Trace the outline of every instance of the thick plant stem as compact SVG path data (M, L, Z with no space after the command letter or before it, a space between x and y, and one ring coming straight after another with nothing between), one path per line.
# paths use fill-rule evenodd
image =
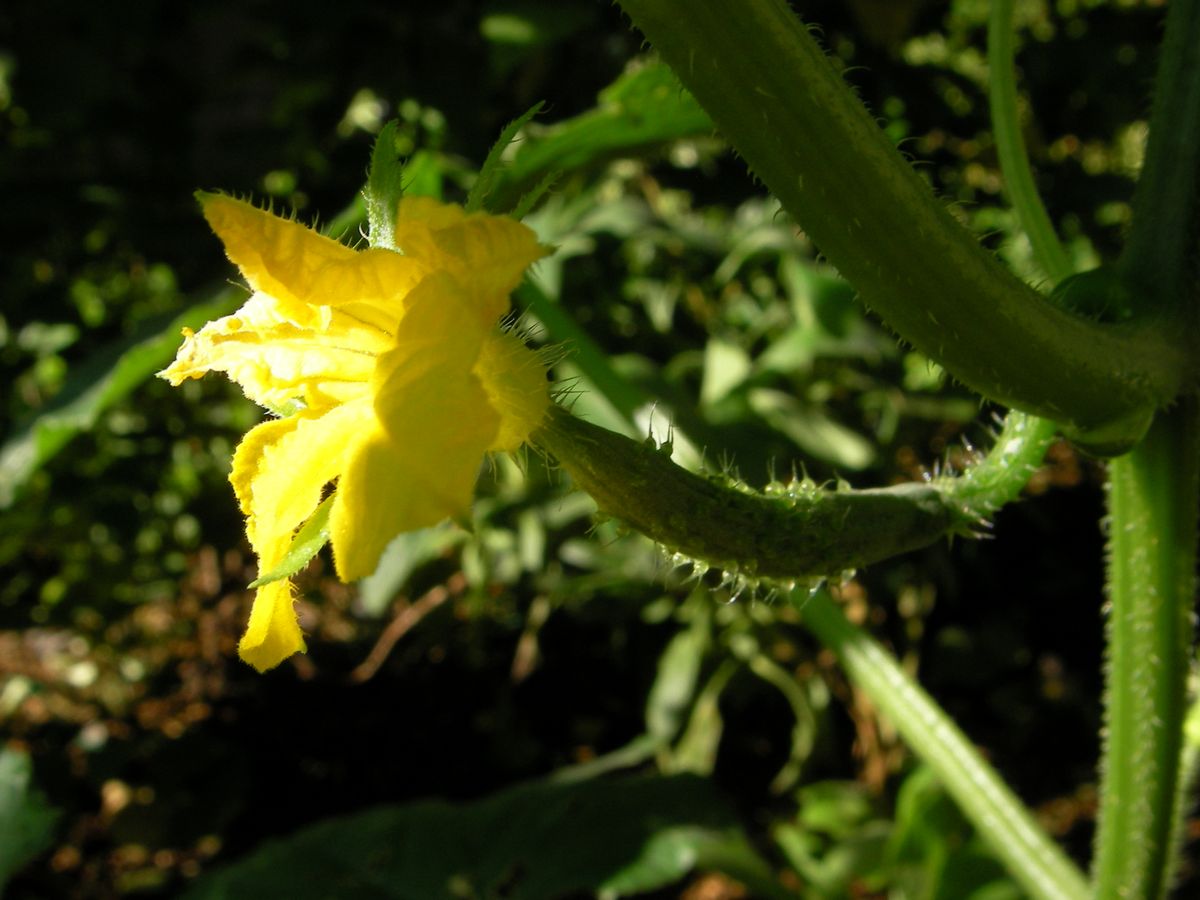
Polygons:
M1186 684L1191 663L1192 611L1196 588L1197 511L1200 500L1200 418L1194 397L1160 416L1137 450L1110 463L1109 504L1109 601L1106 736L1102 766L1101 808L1094 872L1098 898L1156 898L1166 894L1180 812L1182 734L1186 710Z
M1147 411L1175 396L1188 356L1177 336L1153 320L1105 325L1050 304L1004 269L953 217L888 140L784 0L621 0L621 4L712 117L720 130L859 293L902 336L976 390L1000 402L1053 419L1079 437L1097 429L1123 430L1113 423L1148 421ZM1130 424L1136 440L1145 425Z
M1025 807L946 714L876 641L849 622L827 592L819 591L809 596L797 592L792 595L793 604L800 610L805 625L825 645L833 650L851 681L863 691L896 728L907 743L932 768L968 818L1029 895L1045 900L1089 897L1084 876L1036 822Z
M1135 193L1132 229L1119 265L1129 280L1143 289L1145 302L1157 305L1166 313L1178 315L1193 331L1197 326L1196 249L1200 234L1200 0L1173 0L1168 6L1166 31L1155 86L1146 156Z
M1111 464L1109 489L1108 660L1100 817L1093 868L1098 898L1160 898L1168 891L1181 819L1186 685L1190 668L1200 477L1200 406L1191 393L1157 419L1143 444ZM1133 228L1119 266L1128 282L1139 288L1139 301L1176 320L1181 334L1195 338L1200 307L1196 301L1197 241L1200 236L1200 0L1179 0L1170 5L1156 86L1147 153L1135 200Z

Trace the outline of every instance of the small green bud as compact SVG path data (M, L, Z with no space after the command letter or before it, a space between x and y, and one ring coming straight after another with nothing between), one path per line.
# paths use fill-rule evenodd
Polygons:
M368 243L373 247L395 249L395 221L403 189L405 167L397 151L396 139L398 131L398 122L391 121L380 131L373 149L367 183L364 193L368 220Z

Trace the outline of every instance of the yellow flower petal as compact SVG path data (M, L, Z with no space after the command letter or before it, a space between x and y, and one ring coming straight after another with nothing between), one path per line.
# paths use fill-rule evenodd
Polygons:
M431 525L447 517L467 513L483 455L495 440L501 421L473 369L484 341L484 330L467 314L468 303L454 279L441 274L429 277L413 294L410 310L403 321L395 348L380 358L372 384L378 428L352 452L340 481L329 521L337 573L346 581L372 572L383 549L397 533Z
M330 517L331 543L338 575L345 582L369 575L376 569L381 553L397 534L430 526L447 518L461 516L469 512L483 453L483 447L438 448L415 437L406 445L392 439L380 428L360 445L340 478Z
M306 647L294 608L293 589L290 580L282 580L258 587L246 630L238 644L239 656L261 673L276 666L296 652L305 652ZM285 554L290 540L290 535L288 540L282 540L267 549L268 553L260 557L260 571L265 571L280 562Z
M417 261L385 249L353 250L302 225L226 195L198 194L206 219L225 245L228 257L236 264L253 289L275 297L300 325L310 325L313 313L304 311L304 306L338 306L355 303L386 309L394 307L398 318L404 296L427 272Z
M395 436L410 438L415 434L409 420L414 416L419 420L438 416L436 410L444 405L445 393L469 376L479 356L488 327L471 314L471 300L457 279L444 273L435 273L426 278L409 297L410 308L400 325L392 347L378 358L370 385L377 412L386 429ZM483 395L477 380L471 378L476 389ZM450 379L440 384L438 378Z
M273 445L294 432L299 421L295 416L281 419L270 418L261 422L246 433L234 453L229 478L243 514L250 516L252 508L253 484L257 477L267 447Z
M485 338L474 370L488 395L491 405L500 414L500 429L489 450L511 452L517 450L542 421L550 405L546 368L536 353L527 347L521 339L512 333L494 331Z
M305 411L287 418L263 421L247 434L235 452L230 479L243 511L248 516L247 531L251 544L262 557L264 550L283 540L285 552L295 530L311 515L320 502L325 486L340 474L353 442L348 436L366 433L374 426L374 414L368 401L361 400L342 405L320 415ZM260 573L270 571L276 561L267 564L260 562Z
M395 233L396 243L407 258L418 259L429 271L443 271L457 276L474 299L473 305L483 325L492 325L510 310L509 294L521 281L528 266L551 251L538 244L534 231L516 220L479 213L467 214L460 207L445 205L426 197L412 197L401 200Z

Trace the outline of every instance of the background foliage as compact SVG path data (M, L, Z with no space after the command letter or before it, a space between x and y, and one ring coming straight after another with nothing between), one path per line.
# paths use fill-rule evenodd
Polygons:
M671 420L690 445L755 484L792 467L866 486L916 478L986 440L993 414L880 329L677 92L662 89L618 11L601 3L447 2L425 5L346 0L339 4L11 4L0 11L0 188L5 196L0 284L0 367L7 385L0 456L0 844L0 873L12 897L216 896L258 871L284 871L313 844L276 844L215 881L196 878L297 829L382 805L426 801L342 820L330 833L398 835L402 826L490 846L501 822L516 821L508 863L466 872L448 849L428 877L455 896L566 896L572 891L734 898L758 877L816 896L1013 896L1009 885L933 782L780 605L685 580L651 545L591 516L592 505L534 458L485 471L473 533L438 528L399 544L378 576L348 589L321 560L300 581L311 655L262 678L236 660L233 647L248 609L252 563L226 477L231 448L259 414L234 388L215 378L176 391L144 376L196 302L200 321L242 296L190 196L197 186L254 195L308 219L334 220L358 194L375 131L396 116L427 183L460 200L502 125L541 99L547 107L514 147L502 187L515 199L547 169L565 170L527 221L561 250L539 268L533 289L547 306L524 323L542 340L561 332L548 318L557 309L585 330L558 371L590 418L640 435ZM1060 444L1023 503L999 515L992 540L937 546L861 572L841 589L855 615L888 641L1080 859L1086 859L1093 826L1101 635L1097 468ZM1111 258L1126 220L1162 9L1156 3L1037 1L1020 6L1023 84L1030 97L1027 137L1050 211L1080 263ZM986 117L983 1L796 3L863 97L955 210L1018 271L1034 278L1027 246L1011 238ZM597 845L659 834L668 865L596 861L546 875L554 805L610 771L630 770L601 789ZM592 348L618 375L606 401L587 365ZM403 866L361 896L405 896ZM369 857L351 883L384 878Z

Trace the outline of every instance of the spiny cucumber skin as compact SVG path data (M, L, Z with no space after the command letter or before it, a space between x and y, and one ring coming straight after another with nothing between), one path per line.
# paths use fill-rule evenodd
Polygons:
M820 490L808 481L765 497L731 486L725 477L694 475L671 462L667 453L581 421L556 408L533 440L553 455L581 488L593 496L602 511L644 534L674 554L748 579L791 580L831 576L931 544L947 532L967 530L967 523L936 487L919 483L862 491Z

